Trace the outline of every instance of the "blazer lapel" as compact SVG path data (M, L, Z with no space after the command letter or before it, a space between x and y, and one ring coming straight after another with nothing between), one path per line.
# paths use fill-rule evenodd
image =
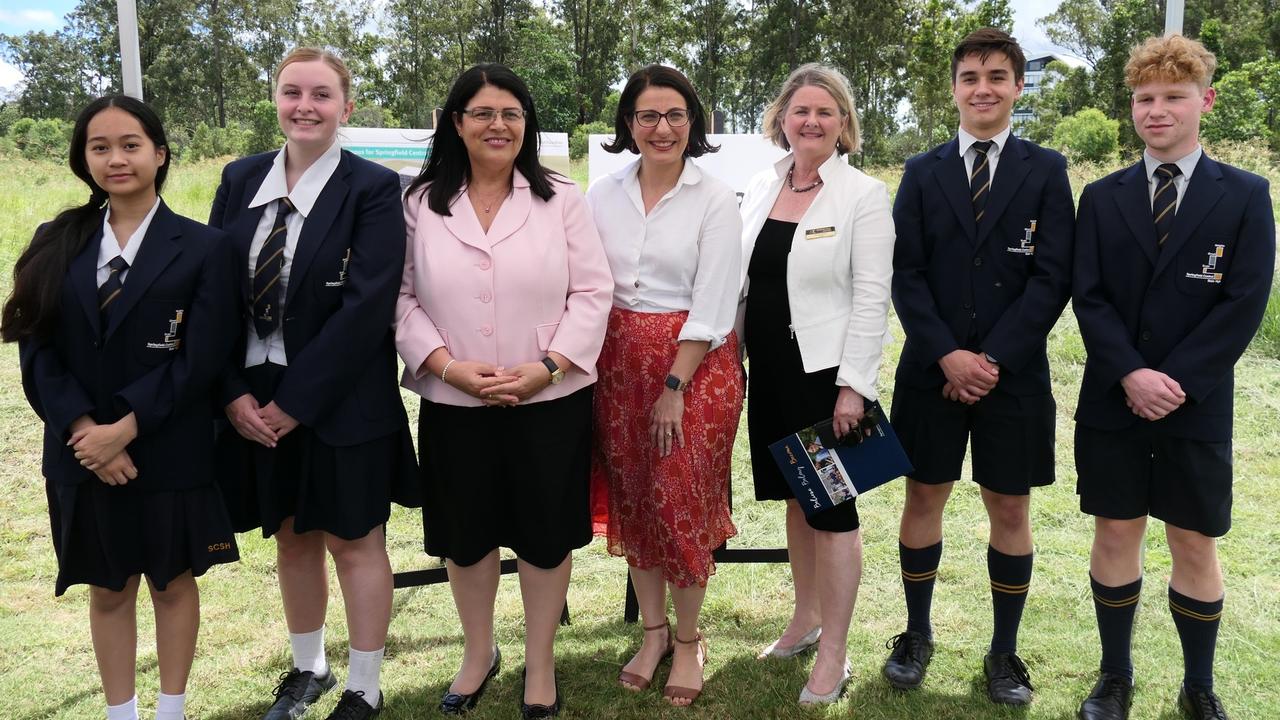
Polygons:
M526 182L523 187L517 183L513 188L512 195L503 203L493 221L487 234L490 248L515 234L526 222L531 211L532 203L532 193ZM519 175L517 171L517 180Z
M999 155L996 169L982 221L977 229L977 243L982 243L990 233L1031 170L1031 165L1028 161L1029 155L1024 144L1016 136L1010 135L1005 147Z
M1151 212L1151 203L1144 164L1141 160L1120 176L1118 183L1120 187L1113 197L1119 211L1129 228L1135 241L1152 264L1156 264L1159 251L1156 238L1154 221Z
M98 251L102 238L101 222L99 222L98 230L90 235L85 247L73 260L70 266L70 282L96 338L102 335L100 321L101 314L98 306L98 291L96 276Z
M286 293L285 308L288 308L291 301L302 284L308 269L320 246L328 235L335 219L343 206L349 187L345 179L349 173L349 166L345 154L337 169L326 184L313 205L311 213L305 220L294 253L289 272L289 281Z
M1160 252L1159 261L1156 268L1156 275L1162 272L1224 194L1221 184L1222 174L1218 164L1207 156L1202 154L1185 190L1184 196L1177 209L1171 233Z
M958 139L952 139L938 154L939 162L934 166L933 175L952 208L971 243L977 243L977 231L963 158L958 151Z
M103 337L110 337L160 274L181 251L180 239L181 233L174 213L162 202L152 220L133 264L129 269L123 284L122 292L111 312L111 320Z

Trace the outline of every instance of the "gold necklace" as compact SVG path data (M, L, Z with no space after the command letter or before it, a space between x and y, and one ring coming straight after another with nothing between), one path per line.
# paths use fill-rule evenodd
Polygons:
M502 192L487 203L480 197L478 192L474 192L468 187L469 194L475 202L482 206L482 209L485 214L490 214L494 205L511 194L513 188L509 188Z

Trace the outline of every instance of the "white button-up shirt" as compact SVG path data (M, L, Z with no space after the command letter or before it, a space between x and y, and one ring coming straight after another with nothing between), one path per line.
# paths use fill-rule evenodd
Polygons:
M276 155L272 166L249 205L250 208L267 205L256 228L250 247L247 270L251 279L254 275L258 256L274 225L281 198L288 197L295 209L286 219L286 236L283 256L284 262L279 282L281 299L286 296L290 275L291 265L302 228L319 195L338 166L341 155L341 144L336 140L302 175L290 191L287 185L285 167L286 147ZM247 343L244 367L251 367L268 362L283 366L288 365L282 324L265 339L259 338L251 319L247 324Z
M160 200L158 196L154 205L122 248L110 224L111 210L109 205L103 221L103 232L99 248L97 260L96 283L99 288L110 275L109 262L117 256L121 256L132 267L148 228L160 204ZM123 284L129 271L127 267L119 273L119 279Z
M704 173L687 157L677 183L646 215L638 176L640 160L594 183L586 194L614 276L613 306L639 312L654 313L689 311L688 317L679 334L678 340L708 341L713 349L723 344L734 323L741 266L741 221L735 193L724 183Z
M1173 182L1176 194L1175 214L1184 196L1192 174L1203 152L1202 146L1198 145L1192 152L1174 162L1182 173L1174 177ZM1154 196L1161 180L1155 176L1157 168L1164 163L1152 156L1148 150L1144 150L1144 167L1149 184L1149 200L1154 205Z
M960 127L957 134L959 145L958 149L964 160L966 171L966 177L972 177L977 155L977 151L971 146L980 139ZM1000 153L1006 145L1011 132L1011 127L1007 126L1001 132L989 139L993 144L987 152L990 176L993 186Z

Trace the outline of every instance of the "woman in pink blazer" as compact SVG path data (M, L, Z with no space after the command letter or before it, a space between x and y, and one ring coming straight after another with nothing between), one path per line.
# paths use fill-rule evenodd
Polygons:
M502 65L484 64L462 73L448 95L426 166L406 195L407 251L395 327L397 348L407 367L402 383L422 396L419 432L427 553L445 558L465 641L462 667L439 706L447 714L472 709L501 662L493 634L493 609L499 574L499 546L516 552L526 616L526 677L520 712L525 719L558 715L560 702L554 670L553 641L569 583L572 550L586 545L592 537L588 497L593 383L614 289L606 256L582 195L575 185L538 164L538 126L530 93L523 81Z

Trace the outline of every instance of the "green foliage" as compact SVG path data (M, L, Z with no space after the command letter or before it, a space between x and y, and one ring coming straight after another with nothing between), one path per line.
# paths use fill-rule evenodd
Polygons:
M27 117L16 119L10 126L6 137L12 144L12 148L23 157L31 160L46 159L61 160L66 158L72 128L71 124L56 118L35 119Z
M8 134L10 128L22 117L15 103L7 102L0 106L0 136L4 136Z
M224 128L215 127L202 122L195 127L188 145L185 149L184 160L196 160L229 156L239 156L245 154L251 133L243 129L237 124L231 124Z
M1201 131L1202 137L1208 141L1245 141L1265 137L1267 129L1268 107L1253 79L1244 71L1231 71L1219 77L1213 84L1218 94L1213 110L1202 118Z
M348 120L348 125L352 127L376 128L399 127L399 122L393 114L383 106L358 103ZM272 104L271 108L274 115L274 108Z
M260 100L253 106L247 130L244 137L243 153L252 154L280 148L284 143L284 137L280 130L275 106L271 101Z
M604 106L597 120L606 124L611 128L613 127L620 102L620 91L613 91L606 96Z
M1100 163L1112 161L1118 148L1119 122L1108 118L1097 108L1086 108L1060 121L1053 133L1053 144L1073 162L1087 162Z
M614 130L613 124L600 121L579 125L574 128L570 136L569 147L571 160L581 160L589 154L589 134L612 134Z

